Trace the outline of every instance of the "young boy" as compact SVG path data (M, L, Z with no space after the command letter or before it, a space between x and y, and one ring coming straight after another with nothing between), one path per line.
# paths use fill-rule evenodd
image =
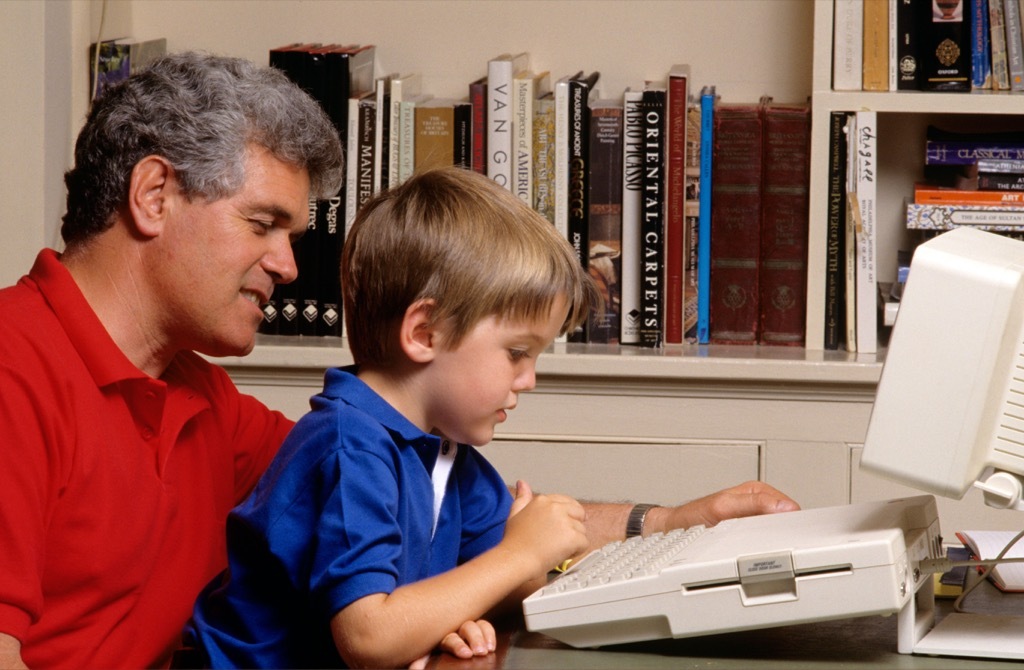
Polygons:
M520 482L514 499L499 476L474 447L488 443L521 394L534 388L536 360L556 336L584 322L596 292L569 245L546 220L489 180L469 171L452 168L423 173L374 198L362 209L346 241L341 270L348 341L356 365L327 371L323 392L311 400L312 411L298 422L253 494L228 519L229 570L199 597L189 633L212 667L323 667L331 665L401 667L420 662L436 647L465 658L494 651L494 630L484 618L503 604L515 604L542 584L549 568L587 548L583 507L568 497L535 495Z

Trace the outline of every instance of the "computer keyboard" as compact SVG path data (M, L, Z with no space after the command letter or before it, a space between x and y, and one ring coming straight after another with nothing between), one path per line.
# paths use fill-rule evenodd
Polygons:
M943 555L934 497L916 497L729 520L708 529L702 526L611 543L591 553L523 601L526 626L579 648L663 638L684 637L829 619L899 612L912 600L916 591L932 580L916 568L921 559Z

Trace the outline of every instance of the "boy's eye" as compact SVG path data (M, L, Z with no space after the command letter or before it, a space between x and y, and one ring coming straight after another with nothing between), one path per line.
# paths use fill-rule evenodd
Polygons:
M509 351L510 357L512 360L517 362L521 360L525 359L529 357L529 352L526 350L510 349Z

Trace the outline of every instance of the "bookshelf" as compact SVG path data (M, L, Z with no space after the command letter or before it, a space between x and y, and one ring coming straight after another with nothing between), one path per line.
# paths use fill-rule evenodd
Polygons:
M23 118L44 120L46 130L31 128L42 153L28 151L0 167L0 184L25 167L43 175L44 191L11 215L35 242L27 252L0 249L5 267L27 270L40 240L39 212L44 212L43 243L55 244L62 194L62 173L87 105L87 50L105 13L103 36L167 37L169 50L199 49L265 61L270 48L293 41L344 41L378 44L378 72L422 72L424 89L443 97L462 96L466 84L484 73L488 58L502 52L530 51L535 68L562 74L581 69L602 71L602 88L608 95L650 79L664 78L673 63L690 63L694 87L714 83L725 102L751 102L768 92L780 101L799 101L814 93L811 221L823 221L827 112L870 105L884 112L883 138L940 111L947 115L1011 114L1013 100L996 100L994 109L965 97L834 93L830 89L832 0L764 0L593 3L585 1L341 0L329 2L198 0L98 0L40 5L32 0L12 0L25 22L2 32L11 45L9 72L34 72L24 84L32 94ZM666 502L684 500L755 477L770 482L812 507L890 495L893 490L862 480L855 467L881 368L881 357L821 351L823 223L812 225L808 349L753 347L670 347L657 351L594 345L558 345L539 359L537 391L526 395L485 452L503 471L528 479L538 490L560 490L581 497L629 498ZM321 390L324 367L351 362L343 341L260 339L251 356L220 360L240 387L296 418L307 410L309 396ZM887 167L907 184L914 166L892 160ZM37 55L46 50L46 71L68 76L49 77L45 95ZM4 131L0 144L15 146L16 131Z
M816 0L814 20L814 50L812 78L812 145L810 191L810 219L808 271L809 278L806 335L808 348L822 349L824 340L824 281L825 264L828 172L828 127L830 112L866 109L878 112L879 161L878 256L876 265L879 281L893 281L896 273L896 251L910 247L912 241L905 230L903 200L912 194L913 183L922 179L926 125L933 124L950 129L977 130L1024 129L1024 96L1005 92L940 93L911 91L906 92L832 91L832 65L833 2Z

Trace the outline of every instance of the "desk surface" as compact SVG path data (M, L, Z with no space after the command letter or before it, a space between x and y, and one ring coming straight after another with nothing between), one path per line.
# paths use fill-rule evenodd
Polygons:
M593 649L574 649L544 635L525 631L520 624L501 630L497 654L462 662L448 655L435 657L430 667L436 670L495 670L502 668L521 670L553 670L621 668L659 668L717 670L745 668L790 670L799 665L816 668L912 668L955 669L1022 668L1021 662L901 654L897 652L897 618L875 616L672 640L663 640ZM1024 595L1001 593L990 587L973 594L965 601L965 608L986 612L1020 614L1024 622ZM952 601L940 600L937 605L938 619L952 611Z

